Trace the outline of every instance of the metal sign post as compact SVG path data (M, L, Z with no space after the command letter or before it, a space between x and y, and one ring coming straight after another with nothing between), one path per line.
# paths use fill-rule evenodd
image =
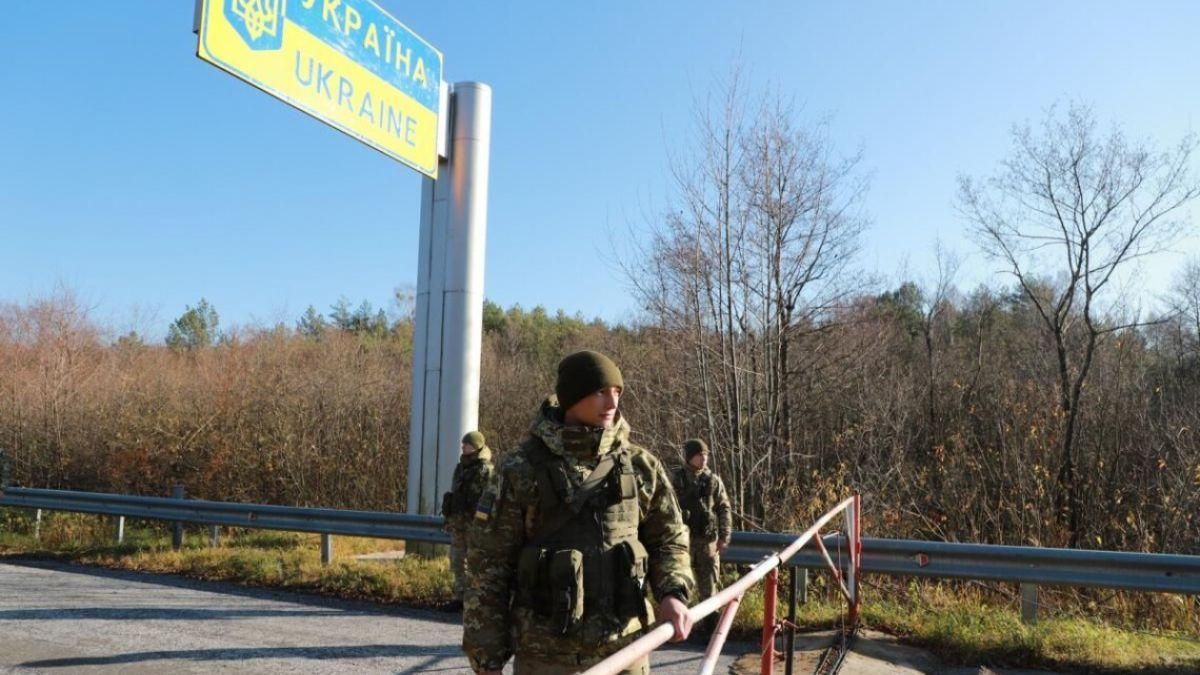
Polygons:
M449 98L448 156L439 163L437 180L423 180L418 279L414 333L412 403L406 509L410 513L437 514L441 494L449 490L463 435L477 427L482 330L482 311L492 99L489 85L468 81L454 85Z

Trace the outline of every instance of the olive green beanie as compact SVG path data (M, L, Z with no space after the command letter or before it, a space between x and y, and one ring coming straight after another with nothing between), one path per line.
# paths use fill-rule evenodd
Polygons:
M703 453L708 454L709 450L705 442L701 439L697 438L693 438L684 442L683 447L686 460L690 461L696 454Z
M472 431L463 436L461 443L467 445L474 447L478 451L483 449L486 445L486 443L484 435L478 431Z
M584 350L569 355L559 362L555 392L562 410L567 410L585 397L601 389L613 386L623 388L623 379L620 371L613 361L599 352Z

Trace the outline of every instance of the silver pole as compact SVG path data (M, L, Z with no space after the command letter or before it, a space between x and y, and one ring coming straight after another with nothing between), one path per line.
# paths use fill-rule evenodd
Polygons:
M450 208L446 238L443 347L442 354L442 405L438 432L437 475L433 499L451 489L452 475L459 458L462 435L478 426L484 274L490 151L492 92L488 85L475 81L454 84L453 122L450 151L452 168Z
M116 543L119 545L123 543L125 530L125 516L118 516L115 521L115 533Z
M487 84L470 82L455 84L447 106L450 126L448 156L439 164L438 179L423 181L419 262L414 335L412 406L406 505L409 513L436 514L442 493L449 490L462 435L477 427L482 330L483 284L491 123L491 89Z

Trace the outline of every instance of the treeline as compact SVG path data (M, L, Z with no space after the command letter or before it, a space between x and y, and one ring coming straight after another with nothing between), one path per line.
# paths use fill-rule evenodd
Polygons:
M242 331L202 347L182 348L109 337L71 294L0 308L0 446L9 451L16 481L25 485L163 495L176 481L203 498L376 509L401 509L404 502L412 325L405 319L390 321L383 333L330 327L313 334L298 326ZM1062 546L1069 536L1056 499L1062 414L1058 405L1053 354L1032 304L1019 292L980 288L966 295L944 288L935 304L929 289L908 282L892 292L858 295L824 328L805 332L794 350L807 358L793 386L791 442L752 435L741 448L715 443L714 468L730 476L741 527L796 528L850 489L865 493L868 530L877 535ZM1097 359L1079 425L1084 547L1197 553L1200 500L1200 346L1196 304L1187 315L1116 332ZM690 362L690 335L659 326L615 327L577 317L486 305L480 425L498 449L510 447L522 438L537 403L553 386L554 366L563 353L587 346L611 353L626 373L628 392L622 406L639 440L673 464L681 440L694 434L716 439L705 400L715 385ZM758 425L763 409L751 413L747 424Z

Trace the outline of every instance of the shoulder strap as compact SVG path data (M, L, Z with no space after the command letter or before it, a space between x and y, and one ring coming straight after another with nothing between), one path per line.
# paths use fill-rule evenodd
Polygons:
M616 451L605 455L564 504L565 508L558 509L548 514L543 512L542 521L533 539L533 544L538 547L547 539L558 531L577 515L586 503L600 488L616 464Z

